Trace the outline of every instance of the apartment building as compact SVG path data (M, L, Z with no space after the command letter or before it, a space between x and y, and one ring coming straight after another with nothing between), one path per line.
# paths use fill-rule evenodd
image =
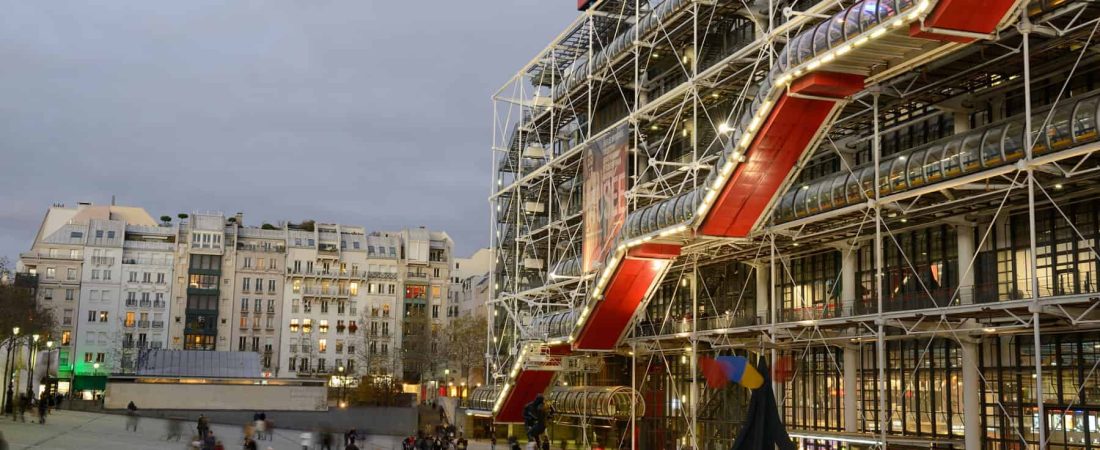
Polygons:
M52 312L58 325L57 336L49 336L59 346L59 379L74 379L79 386L83 378L116 371L125 371L133 361L132 350L141 346L158 347L166 344L163 319L168 313L165 300L168 294L175 235L175 228L156 223L144 209L134 207L81 203L74 207L57 204L48 209L30 250L20 255L17 271L38 276L38 303Z
M392 232L369 232L362 226L314 223L245 226L243 216L209 212L184 213L178 224L157 223L141 208L81 204L76 208L50 207L30 251L22 254L17 270L38 276L38 301L57 315L64 379L74 374L99 375L129 371L147 349L213 350L259 352L266 375L276 377L392 376L403 374L403 317L417 312L441 324L450 309L451 239L446 234L421 228Z
M403 306L403 317L407 321L416 316L425 316L433 323L430 332L434 335L445 321L450 297L453 240L444 232L434 232L421 227L414 229L407 229L400 232L403 245L402 256L405 269L403 284L404 291ZM419 357L405 352L403 368L404 380L409 383L418 382L426 377L431 378L438 378L438 372L446 370L442 365L431 367L411 363ZM423 339L425 335L415 334L413 330L402 330L402 337L409 339Z
M179 224L179 235L174 264L175 279L173 289L172 319L169 328L171 339L170 348L187 350L232 351L230 319L232 315L230 304L235 267L233 257L234 245L227 243L226 218L222 213L193 213Z
M489 274L492 262L490 248L481 248L468 258L455 258L451 286L449 294L451 299L447 309L449 319L466 318L486 314L486 304L489 299Z
M235 248L233 259L235 274L232 284L232 319L232 349L236 351L248 351L260 353L264 370L272 375L280 369L280 336L284 328L281 324L287 270L286 265L286 230L253 228L240 226L244 216L238 214L231 228L235 234Z

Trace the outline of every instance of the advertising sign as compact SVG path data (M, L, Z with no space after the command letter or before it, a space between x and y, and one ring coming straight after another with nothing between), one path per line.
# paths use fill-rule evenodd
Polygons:
M623 224L627 210L625 194L627 188L626 175L629 140L629 127L624 125L593 141L583 154L583 172L584 176L583 209L584 234L583 239L583 268L585 272L598 269L611 247Z

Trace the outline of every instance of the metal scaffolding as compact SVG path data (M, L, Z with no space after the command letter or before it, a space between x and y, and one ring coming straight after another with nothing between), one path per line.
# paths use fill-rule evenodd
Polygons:
M1003 2L1007 13L986 18L990 32L966 31L942 24L954 1L607 0L595 2L493 95L491 238L494 264L486 365L491 384L475 392L470 408L495 416L538 354L553 360L546 394L572 412L561 417L558 436L582 448L728 448L741 423L747 392L706 389L700 382L698 357L729 353L766 357L785 423L805 448L1100 448L1100 319L1099 166L1091 156L1100 145L1100 54L1095 52L1100 6L1089 1L1049 0ZM760 218L748 217L743 235L713 233L728 187L754 165L752 159L779 109L796 101L829 101L815 130L772 192L752 191L761 198ZM624 219L595 265L585 263L585 156L620 132L628 141ZM653 243L676 247L613 348L596 351L576 345L612 289L621 264ZM815 74L859 78L859 88L836 97L804 81ZM612 413L597 414L577 398L615 391Z

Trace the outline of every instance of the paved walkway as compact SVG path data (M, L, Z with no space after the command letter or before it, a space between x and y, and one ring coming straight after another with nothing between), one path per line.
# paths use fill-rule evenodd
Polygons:
M57 411L49 416L46 425L33 424L28 413L28 423L12 422L9 415L0 419L0 431L11 449L36 449L49 450L58 449L107 450L187 449L188 436L195 433L193 422L183 424L185 438L179 442L164 440L168 424L166 420L146 418L140 419L138 432L129 432L125 430L126 417L119 415L69 411ZM301 450L298 430L278 430L271 441L258 441L259 449L288 450ZM227 450L240 450L241 428L216 424L212 426L215 436L222 440ZM389 450L400 449L399 438L387 436L372 436L367 438L367 445L359 445L363 450ZM471 444L471 450L488 450L488 443L479 442Z

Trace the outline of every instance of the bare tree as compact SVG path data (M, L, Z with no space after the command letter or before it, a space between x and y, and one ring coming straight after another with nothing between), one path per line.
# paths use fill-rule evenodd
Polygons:
M480 316L466 317L453 320L443 332L446 344L446 354L453 368L457 370L458 376L463 377L465 381L470 382L471 370L483 367L485 363L486 333L487 322L484 316Z

